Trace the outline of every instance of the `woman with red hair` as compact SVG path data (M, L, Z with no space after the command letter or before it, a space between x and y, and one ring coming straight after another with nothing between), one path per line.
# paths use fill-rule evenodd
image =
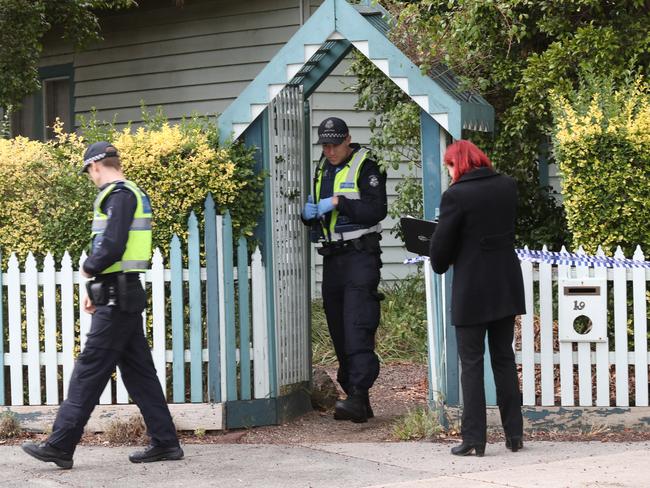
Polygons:
M487 333L491 361L497 392L497 401L506 438L506 447L514 452L522 447L523 421L521 411L521 396L513 349L514 321L516 315L525 313L524 289L520 265L514 249L514 236L517 200L516 182L512 178L495 172L489 159L477 146L467 140L459 140L447 148L443 159L453 182L441 197L439 221L431 240L430 257L433 270L442 275L453 265L452 304L452 322L455 328L461 367L461 381L464 407L462 417L462 443L451 450L453 455L484 454L486 441L486 405L484 387L484 365L485 339Z

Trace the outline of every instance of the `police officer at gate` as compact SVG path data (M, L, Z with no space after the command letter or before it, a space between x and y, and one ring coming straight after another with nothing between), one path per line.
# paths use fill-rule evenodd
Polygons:
M82 274L88 278L95 278L87 282L88 296L84 297L83 309L92 315L91 327L83 350L77 359L70 382L67 399L62 403L54 423L52 433L44 443L23 443L23 450L37 459L68 469L73 465L73 453L83 433L84 427L116 365L119 367L126 389L142 413L151 441L147 449L129 455L130 461L135 463L182 459L183 455L163 392L157 377L148 343L143 333L142 314L147 300L138 275L149 268L152 238L151 227L152 211L148 196L134 183L124 179L117 150L109 142L98 142L89 146L84 155L83 169L100 191L94 203L91 252L84 264Z
M337 380L347 395L346 399L336 402L334 419L364 422L373 416L368 393L379 373L379 361L375 351L375 334L379 324L381 295L377 290L380 279L380 256L381 222L387 214L386 177L366 149L352 143L347 124L339 118L329 117L321 123L318 130L318 143L322 144L323 154L315 172L313 194L303 208L302 221L311 227L311 241L323 243L317 252L323 256L322 298L329 330L339 364Z

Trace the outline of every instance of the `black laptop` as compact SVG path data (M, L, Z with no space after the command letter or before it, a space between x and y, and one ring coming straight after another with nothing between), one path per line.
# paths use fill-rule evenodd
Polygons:
M436 226L436 222L409 217L401 217L400 224L404 237L406 249L410 252L427 257L429 253L430 240Z

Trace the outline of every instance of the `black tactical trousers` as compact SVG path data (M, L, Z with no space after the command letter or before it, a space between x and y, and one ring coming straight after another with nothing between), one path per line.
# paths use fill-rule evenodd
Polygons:
M370 390L379 373L379 361L375 351L375 336L380 318L380 300L377 288L379 283L381 262L379 252L360 251L353 249L347 249L340 253L324 257L324 264L322 290L323 303L329 330L339 364L337 379L347 393L352 386L364 390Z
M67 399L61 404L48 443L68 453L73 453L83 433L84 428L102 392L116 365L119 366L123 381L130 396L140 409L153 445L164 447L174 447L179 445L175 428L160 384L158 380L149 347L143 332L141 313L126 313L121 311L118 306L98 306L92 318L91 327L83 351L77 358L70 382Z
M523 423L521 408L522 400L512 344L514 333L514 317L511 316L487 323L455 327L458 349L461 365L461 381L463 397L463 408L461 432L464 441L472 443L484 443L486 439L486 403L484 385L484 365L485 337L487 332L490 355L502 425L506 436L511 437L522 437Z

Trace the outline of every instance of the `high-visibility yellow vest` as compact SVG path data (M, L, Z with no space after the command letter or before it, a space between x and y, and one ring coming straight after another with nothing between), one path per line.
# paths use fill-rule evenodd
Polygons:
M108 222L108 216L102 210L101 206L103 202L118 184L129 190L136 196L137 204L133 220L130 227L126 247L121 259L98 274L105 274L119 272L145 272L150 266L152 242L152 210L148 196L133 182L127 180L111 183L98 194L94 203L94 213L91 233L92 249L94 250L100 241Z
M345 198L353 200L360 199L360 194L358 184L358 178L364 162L369 157L369 150L362 148L354 153L348 163L336 173L334 181L333 192L333 196L344 196ZM352 223L345 223L343 226L339 221L339 211L335 208L332 213L328 228L322 223L324 233L329 235L332 240L346 240L355 239L371 232L380 232L381 228L380 224L368 227ZM318 165L315 192L316 204L320 199L320 191L323 173L322 168L322 163Z

